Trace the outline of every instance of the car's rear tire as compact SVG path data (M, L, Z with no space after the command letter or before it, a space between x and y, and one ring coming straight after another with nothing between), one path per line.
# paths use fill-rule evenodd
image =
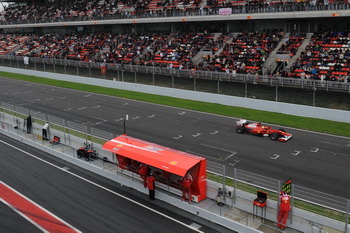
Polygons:
M279 131L286 132L285 129L281 128L280 127Z
M272 133L270 136L272 140L276 141L279 137L278 133Z
M236 128L236 132L240 134L244 133L245 129L243 126L239 126Z

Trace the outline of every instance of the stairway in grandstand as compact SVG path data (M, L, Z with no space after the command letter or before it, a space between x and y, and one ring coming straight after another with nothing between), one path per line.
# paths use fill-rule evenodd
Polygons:
M312 33L307 33L307 34L304 41L302 43L295 55L293 56L288 64L285 69L286 71L290 71L290 68L294 63L297 59L298 58L300 57L301 52L305 50L306 46L310 43L312 35L314 34Z
M197 64L196 65L203 61L203 56L205 56L210 55L210 56L214 55L213 53L213 49L206 46L205 47L201 49L201 51L196 54L192 59L193 64ZM214 35L213 40L216 41L220 37L221 33L213 33ZM216 51L220 50L221 52L222 48L220 48Z
M286 39L289 38L290 33L285 33L285 35L283 37L272 52L270 54L266 60L264 65L263 68L263 75L268 69L271 72L275 70L277 66L277 63L275 62L277 51L279 51L280 48Z

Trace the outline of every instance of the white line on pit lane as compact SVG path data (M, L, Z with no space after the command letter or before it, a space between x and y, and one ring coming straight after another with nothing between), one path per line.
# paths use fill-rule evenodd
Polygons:
M82 110L87 108L85 107L80 107L82 108L78 108L78 110Z
M300 151L295 150L292 154L291 152L292 155L296 156L300 154L302 152Z
M237 152L229 150L223 148L217 147L210 145L202 143L199 144L201 145L212 148L224 151L229 152L233 154L236 154Z
M186 227L190 229L200 233L204 233L204 232L194 228L190 225L188 225L180 221L165 214L145 205L125 196L121 194L111 190L103 186L91 181L76 174L70 171L65 170L65 169L58 166L43 159L33 155L28 152L27 152L8 143L1 140L0 141L0 142L9 146L36 159L45 163L62 171L67 173L95 186L100 188L117 196L142 207L157 214Z
M70 108L66 109L63 110L65 111L70 111L72 109Z
M99 121L99 122L91 124L92 125L97 125L102 123L107 122L107 120L100 118L89 115L87 116L90 117Z
M210 156L202 154L188 150L185 151L191 154L192 154L206 158L211 158L211 159L220 161L221 160L215 157Z

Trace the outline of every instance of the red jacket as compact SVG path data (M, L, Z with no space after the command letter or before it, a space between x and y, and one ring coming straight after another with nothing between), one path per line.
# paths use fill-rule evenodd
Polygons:
M187 176L183 178L182 183L183 188L187 189L190 188L190 187L192 184L193 183L193 179L191 175L187 175Z
M145 165L141 165L141 166L138 171L138 173L142 176L146 176L148 172L148 167Z
M280 206L280 210L285 211L289 211L291 210L290 201L290 196L288 195L282 195L280 198L280 202L281 202Z
M155 188L155 184L156 178L153 176L148 176L147 180L148 182L147 181L148 187L149 190L154 190Z

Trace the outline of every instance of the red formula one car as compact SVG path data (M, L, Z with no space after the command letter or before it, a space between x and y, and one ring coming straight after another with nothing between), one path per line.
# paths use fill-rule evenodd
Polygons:
M264 136L269 136L272 140L276 140L284 142L288 140L292 137L292 134L286 133L284 129L275 130L268 126L264 126L259 123L248 122L247 120L242 119L238 121L236 121L236 129L237 133L241 134L244 133L250 133L255 135Z

